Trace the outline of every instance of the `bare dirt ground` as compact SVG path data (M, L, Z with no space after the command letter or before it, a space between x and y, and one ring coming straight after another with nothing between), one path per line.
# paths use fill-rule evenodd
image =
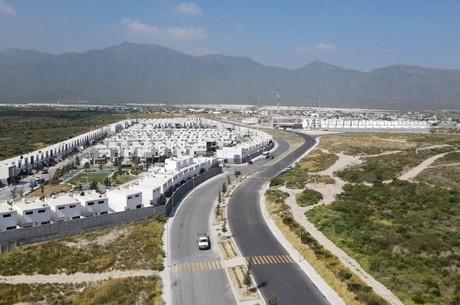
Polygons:
M388 289L369 274L359 265L357 261L352 258L320 232L305 216L305 212L313 208L314 206L301 207L296 204L295 195L303 190L294 190L283 187L280 189L290 195L285 201L291 208L292 213L296 221L302 225L319 243L329 251L338 257L342 263L359 276L368 286L372 287L375 292L385 299L391 304L403 305L400 299L396 296ZM313 183L306 184L306 187L317 191L323 195L323 199L317 205L328 205L335 201L335 196L343 191L344 181L333 174L335 172L350 166L360 164L363 160L358 156L351 156L340 153L337 153L338 159L335 164L323 171L316 174L330 176L335 180L335 184ZM417 166L402 175L399 179L404 180L411 180L425 169L431 166L434 161L445 155L444 153L429 158ZM387 152L383 154L394 153L392 152Z

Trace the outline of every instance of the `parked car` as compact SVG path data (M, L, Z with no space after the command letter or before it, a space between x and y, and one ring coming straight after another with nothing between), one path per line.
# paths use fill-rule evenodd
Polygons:
M254 161L250 160L247 162L249 165L253 164L253 162Z
M237 170L235 172L236 177L237 176L241 175L241 171Z

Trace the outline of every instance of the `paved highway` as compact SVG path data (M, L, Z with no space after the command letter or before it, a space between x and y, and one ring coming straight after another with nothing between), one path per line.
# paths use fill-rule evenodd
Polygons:
M315 140L307 135L302 135L306 142L298 148L281 159L275 159L274 165L267 165L261 170L257 169L257 174L252 176L236 188L229 202L228 209L229 226L242 255L246 257L253 256L268 258L278 255L289 255L284 248L273 235L267 225L261 212L259 204L259 191L267 181L275 176L286 166L298 158L314 145ZM294 305L299 304L330 304L296 263L281 264L272 261L272 263L257 264L253 265L252 273L263 296L267 300L274 294L278 299L278 304ZM283 139L277 139L278 147L274 153L275 157L288 150L288 145Z
M169 257L171 286L171 292L174 304L180 304L213 305L217 304L228 305L237 304L225 272L220 261L217 244L211 234L211 250L199 250L196 241L196 232L204 232L211 233L210 220L213 205L217 199L218 192L221 188L222 184L227 181L226 175L220 175L201 185L191 192L181 204L172 221L169 234Z

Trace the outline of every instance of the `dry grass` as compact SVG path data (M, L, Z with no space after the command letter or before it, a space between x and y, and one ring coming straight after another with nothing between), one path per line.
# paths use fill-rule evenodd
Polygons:
M234 258L238 256L238 254L235 249L235 246L232 240L230 239L226 239L221 241L217 244L219 244L220 251L223 255L225 260Z
M440 166L429 168L423 171L415 178L419 182L424 182L431 185L436 186L444 187L456 190L460 190L460 165Z
M41 186L36 187L32 192L28 193L25 197L29 198L36 197L41 197L45 196L48 197L57 192L68 192L72 189L72 185L68 184L59 184L55 185L51 184L45 184L47 185L43 185L43 193L41 187Z

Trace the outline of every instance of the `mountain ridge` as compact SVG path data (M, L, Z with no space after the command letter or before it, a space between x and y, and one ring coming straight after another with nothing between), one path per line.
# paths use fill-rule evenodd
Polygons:
M401 108L416 109L460 109L460 70L452 69L444 70L408 65L391 65L366 72L344 68L316 61L295 69L280 68L259 63L250 58L215 54L199 56L190 55L158 45L135 44L124 42L119 45L80 53L68 52L58 55L31 50L9 49L0 52L0 102L68 102L84 100L101 103L142 102L173 104L183 103L216 104L258 104L273 105L277 104L276 92L281 91L281 104L298 105L316 105L320 99L323 106L340 107L392 108L396 101Z

